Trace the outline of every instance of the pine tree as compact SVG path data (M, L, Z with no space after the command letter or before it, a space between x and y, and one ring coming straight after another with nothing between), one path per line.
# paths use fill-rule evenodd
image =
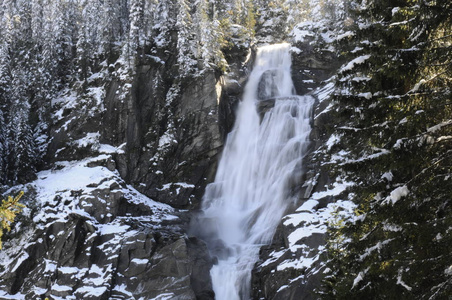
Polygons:
M190 9L189 5L186 0L178 0L179 8L176 24L177 31L177 60L180 78L184 78L192 74L197 64L196 41L193 34L193 27L192 18L190 13Z
M80 23L78 30L76 48L76 63L78 79L80 81L85 85L89 76L96 72L99 67L101 53L99 52L102 44L101 40L103 35L103 30L101 26L99 26L99 20L102 20L102 4L97 1L93 1L81 0L79 4L79 14L77 15L77 19Z
M8 44L5 40L0 45L0 106L1 110L4 111L6 110L10 97L10 93L12 81L10 67L11 69L11 64L10 57L8 49Z
M108 0L104 2L103 10L101 12L101 18L99 24L101 27L102 36L101 41L101 53L107 58L111 57L115 49L115 42L120 40L121 36L121 22L116 22L119 18L121 11L119 2L114 0Z
M10 69L11 65L10 56L8 52L9 44L7 38L7 33L6 26L8 22L6 14L7 12L5 2L3 2L2 9L2 13L0 13L0 37L0 185L5 184L7 163L6 159L6 155L8 147L8 136L6 128L7 123L5 119L7 116L7 110L9 109L10 93L12 81Z
M219 21L215 18L213 14L210 14L213 19L208 15L211 10L208 2L204 0L201 0L197 2L195 13L194 12L192 23L193 23L196 35L196 53L202 64L201 66L203 69L208 68L216 68L224 71L226 67L226 63L221 49L223 45L224 35Z
M451 28L451 4L446 1L364 1L354 4L356 25L354 40L344 48L354 56L350 62L342 68L336 107L338 120L342 120L343 124L335 134L342 138L335 151L345 150L340 170L360 184L354 190L356 203L359 207L359 214L353 222L337 231L348 239L341 258L330 251L331 260L329 266L333 271L326 280L326 298L341 299L347 298L364 299L377 295L382 298L396 298L442 299L451 293L451 273L448 269L452 260L448 246L451 242L449 230L452 224L451 193L452 187L449 179L452 169L450 142L447 137L451 134L450 88L451 72L450 57L446 54L450 49L451 36L446 28Z
M0 186L4 184L5 183L6 169L6 155L8 147L7 133L6 129L6 125L3 112L0 108Z
M36 165L37 157L35 141L33 131L29 123L30 111L30 106L26 99L19 99L13 102L10 112L11 115L8 126L8 138L9 142L8 146L7 159L8 167L7 177L10 184L24 183L34 179L36 171Z
M144 0L133 0L130 5L130 9L129 18L130 22L129 31L126 43L124 49L124 54L128 63L129 69L134 70L137 59L136 60L140 46L140 37L142 25L143 18Z
M177 18L177 12L176 7L172 5L171 1L167 0L159 1L154 14L155 25L153 27L153 43L155 47L161 49L169 46L172 40L171 31L176 30L175 26Z

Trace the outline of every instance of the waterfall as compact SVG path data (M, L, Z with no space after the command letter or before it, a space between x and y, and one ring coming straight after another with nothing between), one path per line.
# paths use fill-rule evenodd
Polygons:
M313 101L312 97L295 96L290 70L291 66L290 44L279 44L262 47L258 49L254 66L245 89L243 98L238 109L236 122L227 139L214 182L208 185L203 199L202 216L198 218L198 233L206 241L213 256L217 257L218 261L211 270L212 283L217 300L250 299L251 271L258 258L259 248L263 245L270 243L276 229L288 205L297 198L296 188L302 176L302 159L307 147L310 128L310 117ZM273 106L264 114L259 114L257 106L264 102Z

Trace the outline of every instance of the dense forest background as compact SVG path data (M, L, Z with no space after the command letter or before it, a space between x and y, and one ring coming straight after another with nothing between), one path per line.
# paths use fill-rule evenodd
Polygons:
M211 71L218 77L232 73L234 57L238 49L247 50L264 43L309 40L311 48L334 53L344 63L330 80L335 86L330 92L328 119L321 127L327 141L316 150L314 157L334 180L351 183L340 197L351 200L357 205L352 215L336 211L328 222L328 237L323 259L326 263L325 279L317 290L318 297L334 299L394 299L444 299L452 294L452 146L452 3L448 0L235 0L231 1L143 0L2 0L0 7L0 180L2 191L35 180L37 172L54 167L57 160L77 159L54 145L60 133L107 111L103 101L111 82L118 82L117 99L127 105L136 95L133 87L140 66L149 65L156 69L165 64L165 71L156 75L156 88L165 83L165 99L170 107L172 96L180 93L181 87ZM158 122L168 122L160 130L174 136L177 125L162 117ZM107 141L118 148L124 141L120 132ZM80 137L75 134L67 140L68 148ZM67 120L76 111L84 118ZM76 98L69 108L62 99ZM168 145L157 141L156 149ZM135 179L122 176L133 185ZM294 57L304 55L294 50ZM115 131L113 127L102 131Z
M190 1L185 0L175 1L120 0L96 1L34 1L6 0L1 3L0 75L1 129L0 149L2 160L0 164L1 183L10 185L30 181L37 169L42 167L50 137L49 132L52 122L50 114L53 99L64 89L71 89L80 93L88 93L89 86L101 76L105 79L132 77L138 65L150 60L160 61L165 52L171 52L171 59L176 60L174 76L180 79L194 77L203 70L214 69L224 73L228 68L223 52L239 41L246 43L242 47L250 47L255 41L256 32L264 36L270 35L269 41L284 39L295 24L308 17L310 12L332 4L327 1ZM123 94L127 98L127 85L123 85ZM277 32L282 36L270 37Z

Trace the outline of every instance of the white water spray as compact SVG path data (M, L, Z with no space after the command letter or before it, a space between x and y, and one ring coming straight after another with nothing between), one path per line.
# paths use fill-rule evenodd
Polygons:
M297 196L294 189L299 182L302 174L302 158L306 151L310 129L310 114L313 101L311 97L294 96L294 90L290 72L291 60L288 43L263 47L258 49L254 68L245 89L243 100L239 105L237 118L233 129L227 138L214 183L208 185L203 201L203 215L200 219L201 233L208 243L212 254L218 258L218 262L211 270L212 283L217 300L249 299L250 291L251 271L258 258L259 248L263 245L270 243L276 229L287 207ZM266 113L261 121L255 105L261 100L275 99L274 107Z

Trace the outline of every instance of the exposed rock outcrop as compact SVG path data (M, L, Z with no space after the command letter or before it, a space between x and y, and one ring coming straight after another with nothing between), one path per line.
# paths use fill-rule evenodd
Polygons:
M22 298L33 299L44 297L71 299L152 299L164 293L180 299L214 299L208 271L212 263L205 244L195 238L187 238L183 231L186 226L185 213L176 210L167 205L155 202L138 192L119 177L117 172L110 171L101 163L109 160L104 155L77 163L60 165L61 169L39 173L36 181L27 186L28 204L35 200L35 209L19 222L15 229L16 234L21 231L20 238L6 241L2 261L0 287L0 299ZM81 172L86 176L74 182L75 176Z

